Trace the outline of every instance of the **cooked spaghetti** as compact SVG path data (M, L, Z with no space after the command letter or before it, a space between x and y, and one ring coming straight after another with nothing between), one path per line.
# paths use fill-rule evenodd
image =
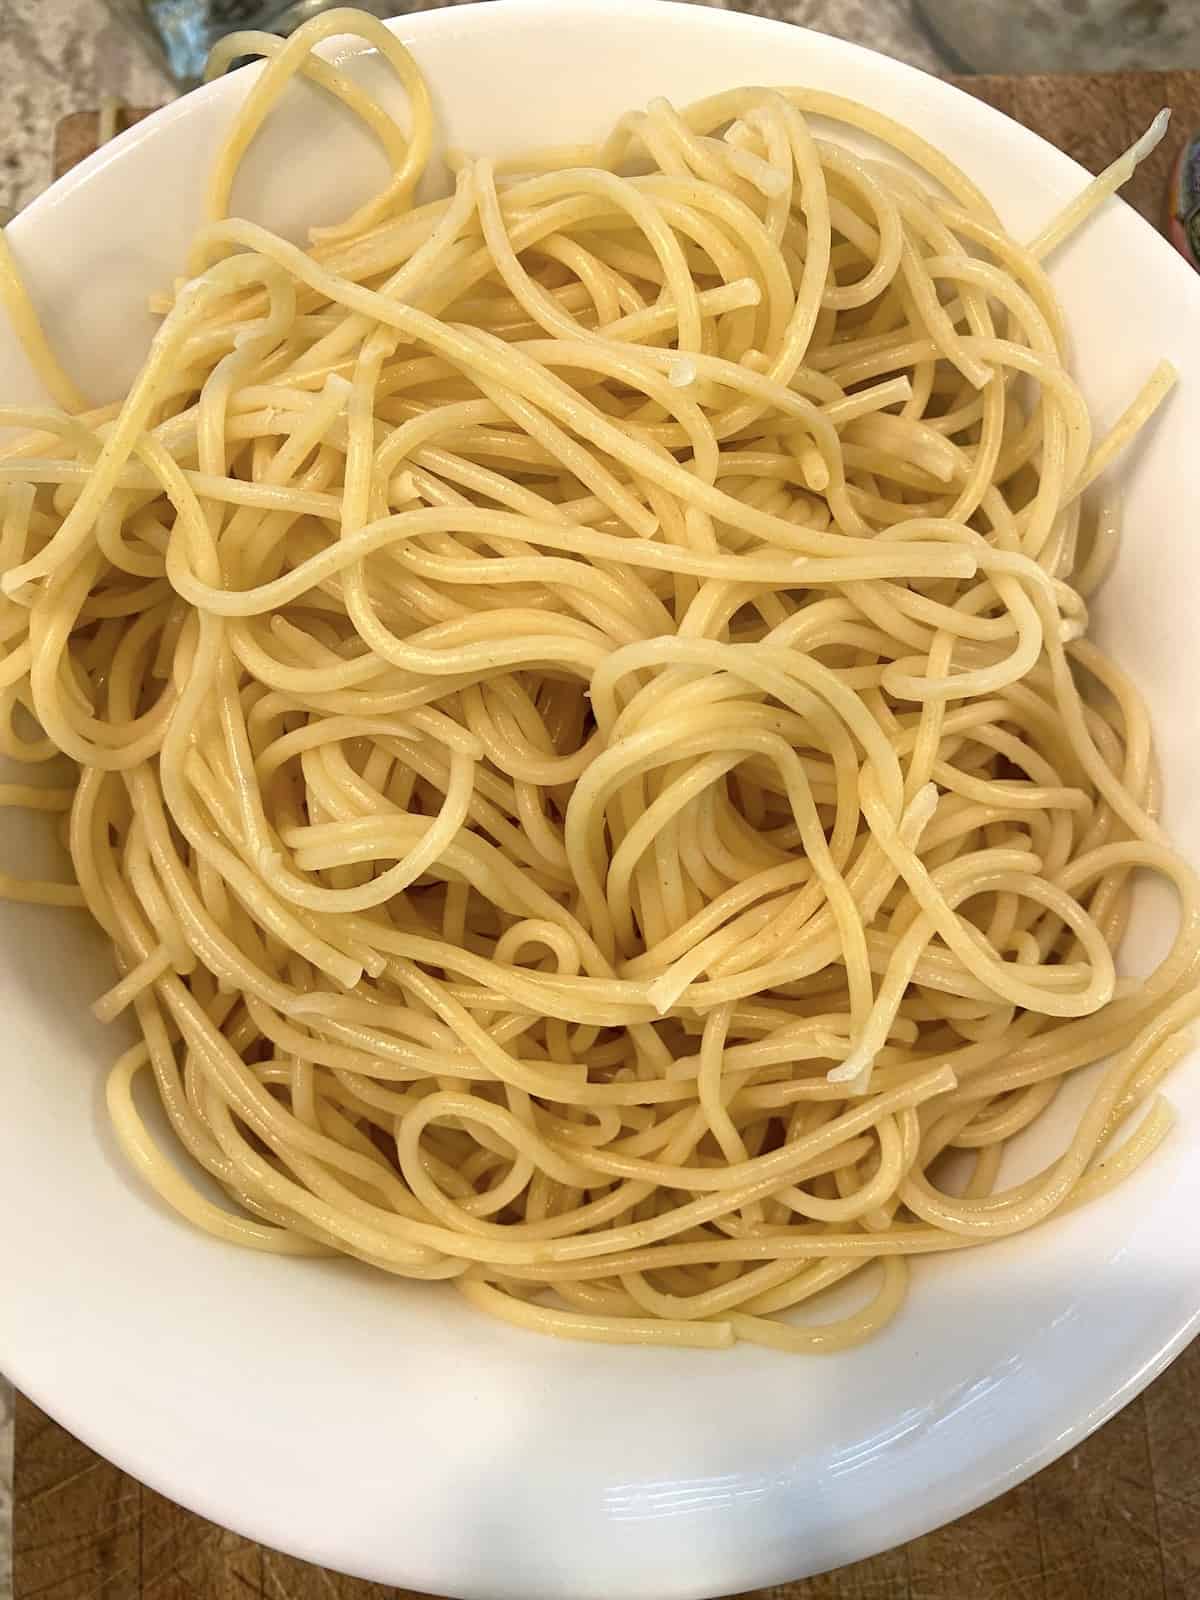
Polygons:
M5 788L3 802L62 812L78 886L3 880L9 895L86 907L112 941L120 977L95 1011L136 1016L140 1037L112 1069L107 1098L120 1144L149 1185L193 1224L246 1247L308 1255L349 1254L397 1276L451 1280L473 1305L527 1328L595 1340L836 1350L878 1330L904 1300L909 1257L998 1240L1101 1193L1150 1153L1171 1121L1156 1085L1185 1049L1200 973L1198 881L1163 840L1148 719L1130 682L1087 637L1088 603L1115 551L1112 507L1080 499L1171 387L1163 367L1100 443L1065 362L1063 317L1040 260L1131 171L1140 146L1027 248L944 155L870 109L816 90L742 88L679 110L661 100L623 118L603 143L498 162L456 153L452 196L415 198L435 138L428 93L408 52L369 16L335 11L289 39L239 35L222 56L266 55L214 168L204 222L144 365L121 403L91 408L57 365L5 248L0 293L58 409L6 409L0 423L25 429L0 455L0 746L20 763L70 756L77 785ZM301 249L228 211L236 164L295 73L344 102L380 140L394 171L381 194ZM1139 869L1167 878L1182 905L1174 946L1149 978L1119 979L1113 964ZM1004 1153L1078 1071L1105 1059L1067 1147L1031 1178L1005 1177ZM348 31L377 48L407 91L405 128L313 47ZM161 1150L139 1110L138 1078L151 1081L179 1150ZM861 1273L860 1310L792 1313ZM826 135L830 125L871 137L869 155Z

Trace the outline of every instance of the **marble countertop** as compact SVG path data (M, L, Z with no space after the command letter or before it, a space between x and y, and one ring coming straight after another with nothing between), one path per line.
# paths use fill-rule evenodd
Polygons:
M115 19L103 0L0 0L0 221L32 199L49 183L52 136L57 121L71 112L94 107L107 95L134 105L156 105L173 95L170 79L126 25ZM860 42L932 71L944 68L944 61L912 12L911 0L696 0L731 10L742 10L791 21ZM11 1600L12 1395L0 1376L0 1600ZM397 0L396 12L424 8Z

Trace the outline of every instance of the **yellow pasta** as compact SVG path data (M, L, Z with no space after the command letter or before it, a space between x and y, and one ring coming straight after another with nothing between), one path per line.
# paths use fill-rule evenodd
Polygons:
M435 136L428 92L409 53L373 18L339 10L280 40L234 37L217 65L252 50L269 57L216 159L204 221L145 363L121 404L92 410L58 366L6 249L0 249L0 295L58 407L0 411L22 434L0 447L0 751L26 764L71 757L76 786L4 785L0 803L63 813L78 886L0 878L0 895L86 907L113 943L118 973L95 1014L136 1016L142 1039L112 1069L107 1100L121 1148L151 1188L193 1225L259 1251L353 1255L395 1276L450 1280L473 1306L525 1329L610 1342L831 1351L870 1337L904 1303L909 1257L967 1248L1023 1230L1108 1190L1154 1150L1171 1123L1158 1091L1200 1006L1200 887L1161 833L1150 728L1134 688L1087 638L1087 601L1113 558L1114 508L1080 499L1170 390L1163 366L1099 445L1065 357L1062 316L1040 261L1132 168L1146 140L1029 248L1008 236L979 192L943 155L869 109L811 89L737 89L681 110L656 100L598 144L498 161L456 152L452 196L414 201ZM238 161L297 72L363 119L393 166L381 194L301 249L227 212ZM1165 877L1181 907L1173 948L1147 979L1118 979L1115 962L1136 871ZM1032 1177L1009 1183L1002 1159L1075 1072L1104 1061L1068 1146ZM407 131L313 48L348 30L377 47L408 94ZM139 1074L150 1076L191 1175L153 1142L133 1095ZM872 135L878 154L864 157L809 126L812 115ZM831 1317L820 1296L862 1278L860 1308Z

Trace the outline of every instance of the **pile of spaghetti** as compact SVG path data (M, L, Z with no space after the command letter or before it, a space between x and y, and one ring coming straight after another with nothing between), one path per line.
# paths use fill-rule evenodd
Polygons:
M978 190L935 149L867 108L811 89L739 89L677 111L663 100L623 117L604 143L502 162L452 155L453 195L423 204L414 195L434 139L428 93L407 51L371 18L334 11L290 39L241 35L227 51L265 55L211 178L207 217L141 372L121 403L91 410L53 358L5 253L2 293L60 408L0 412L25 430L0 456L3 751L23 762L72 757L77 786L5 788L5 801L62 810L78 886L5 882L22 897L85 905L112 941L121 978L96 1011L135 1014L141 1037L113 1069L108 1100L121 1145L149 1182L192 1223L259 1250L351 1255L399 1276L451 1280L474 1305L525 1327L598 1340L837 1349L879 1328L904 1299L908 1257L996 1240L1104 1191L1154 1148L1170 1122L1154 1087L1184 1049L1200 971L1198 883L1162 839L1147 718L1122 672L1087 639L1087 603L1115 548L1111 511L1080 498L1171 387L1162 368L1099 445L1065 361L1063 319L1040 262L1134 167L1138 146L1029 247L1009 237ZM393 161L386 190L302 249L227 211L236 163L296 72L359 113ZM1169 879L1183 905L1175 945L1148 979L1117 979L1113 963L1138 869ZM1049 1109L1070 1074L1108 1057L1064 1151L1015 1185L1001 1171L1007 1144ZM379 50L408 92L405 128L312 47L350 30ZM134 1099L139 1075L151 1080L185 1159L157 1147ZM859 1272L864 1291L849 1314L793 1310Z

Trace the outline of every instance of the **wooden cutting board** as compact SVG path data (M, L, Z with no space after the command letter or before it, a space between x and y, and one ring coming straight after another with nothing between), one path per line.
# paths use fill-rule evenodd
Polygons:
M763 1591L752 1600L1200 1600L1200 1341L1140 1397L1085 1443L1029 1481L972 1514L901 1548L830 1574ZM405 1593L327 1573L225 1532L147 1489L91 1452L29 1403L19 1399L17 1415L14 1600L412 1600ZM1025 123L1097 172L1130 143L1165 103L1177 114L1171 137L1144 165L1125 194L1153 222L1162 221L1168 171L1185 129L1200 126L1200 71L1086 76L962 79L962 86ZM55 152L56 176L91 152L97 136L98 113L81 112L59 124ZM820 1358L797 1358L785 1376L791 1382L820 1381Z

